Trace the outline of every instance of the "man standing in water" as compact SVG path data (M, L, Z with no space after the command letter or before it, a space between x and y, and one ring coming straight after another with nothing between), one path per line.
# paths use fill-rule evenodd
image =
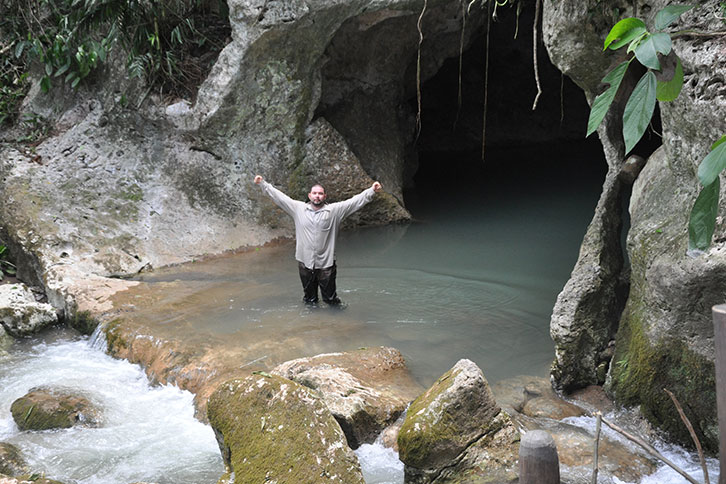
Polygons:
M295 257L298 262L299 272L304 292L303 302L310 304L318 303L318 285L324 302L332 306L339 306L341 302L336 293L336 282L335 243L341 221L371 201L376 193L382 189L381 184L377 181L369 188L347 200L330 204L325 203L326 196L324 188L317 184L312 187L308 195L309 203L292 199L258 175L253 179L273 201L277 205L294 219L296 238L296 250Z

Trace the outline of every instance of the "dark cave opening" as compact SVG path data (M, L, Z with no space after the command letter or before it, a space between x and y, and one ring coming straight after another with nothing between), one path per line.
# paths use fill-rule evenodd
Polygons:
M405 181L404 194L407 206L415 210L415 201L444 180L454 183L463 192L475 191L484 186L511 183L514 191L535 184L544 184L558 190L566 189L567 184L589 183L598 191L607 168L602 149L596 135L585 138L589 107L581 90L551 64L540 39L538 47L538 67L542 91L536 110L531 109L537 92L532 55L532 31L533 13L525 9L519 19L519 29L514 9L504 9L490 30L486 120L486 146L482 149L487 49L485 32L478 33L462 56L461 66L458 58L448 59L434 77L422 84L421 132L410 153L416 153L407 163L418 167L413 176ZM415 96L408 101L412 110L417 110L417 101ZM461 104L457 101L461 90Z

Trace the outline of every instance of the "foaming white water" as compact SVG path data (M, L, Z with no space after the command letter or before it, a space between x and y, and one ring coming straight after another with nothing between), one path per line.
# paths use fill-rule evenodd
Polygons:
M404 464L399 460L397 452L390 448L387 448L377 441L373 444L363 444L354 452L358 457L366 484L402 484L404 481Z
M699 482L705 482L699 458L696 453L688 451L682 447L665 442L659 439L653 440L641 436L644 441L649 443L666 458ZM659 466L654 473L646 476L635 482L621 480L617 476L598 475L598 484L685 484L689 482L673 469L661 461L657 461ZM642 449L619 433L603 425L602 433L608 437L621 443L632 450L634 454L647 455ZM564 419L564 421L579 427L594 435L595 421L594 417L573 417ZM706 461L710 482L717 482L719 477L719 463L717 459L707 458ZM637 434L635 428L627 428L632 416L625 418L626 422L622 423L618 414L611 413L603 417L625 427L630 433ZM590 476L592 471L588 469L577 475Z
M0 440L15 444L20 448L32 469L69 484L120 484L142 481L163 483L215 483L224 470L219 451L212 429L194 419L193 394L171 386L151 386L140 368L123 360L117 360L90 346L87 339L71 338L67 336L51 342L38 340L16 344L8 354L0 355ZM9 413L12 402L37 386L63 387L82 394L101 409L103 417L99 428L83 428L38 432L20 432Z

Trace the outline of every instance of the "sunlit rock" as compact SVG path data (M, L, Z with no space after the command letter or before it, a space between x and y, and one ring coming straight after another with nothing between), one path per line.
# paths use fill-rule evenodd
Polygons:
M304 482L317 483L332 482L356 484L364 483L357 457L346 444L345 436L323 401L309 389L299 384L276 375L256 374L243 380L239 379L229 381L220 385L210 398L207 409L209 421L216 434L228 473L234 473L234 482L272 482L294 484Z
M22 430L43 430L68 428L79 425L86 426L97 426L100 421L100 411L88 398L65 389L53 388L35 388L25 395L14 401L10 409L16 425Z
M0 323L6 332L13 336L25 336L36 333L42 329L58 322L58 317L55 309L50 304L37 302L33 292L26 286L22 284L6 284L0 286ZM3 336L0 335L0 342Z
M398 436L399 455L405 466L406 483L440 483L464 481L475 476L486 476L476 482L515 482L517 478L516 467L519 435L507 414L500 409L481 370L470 360L460 360L450 371L445 374L429 389L411 404Z
M321 397L343 429L351 447L356 448L363 443L372 443L384 428L393 423L403 412L408 404L423 390L411 377L400 352L394 348L379 347L362 349L350 352L327 354L293 360L280 365L271 372L295 381L320 393Z

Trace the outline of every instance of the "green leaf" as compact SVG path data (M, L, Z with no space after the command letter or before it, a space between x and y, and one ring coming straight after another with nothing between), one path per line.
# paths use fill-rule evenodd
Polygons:
M78 85L82 78L78 77L72 82L71 87L75 89Z
M67 71L70 67L70 62L67 62L67 63L58 69L55 74L54 77L57 77L61 75Z
M630 17L632 18L625 18L614 25L605 40L603 50L608 48L615 50L623 46L647 31L645 23L640 19Z
M716 179L726 166L726 135L712 145L710 153L706 156L700 164L698 170L698 178L703 186L708 186Z
M671 5L661 10L656 14L655 23L655 27L658 31L664 29L672 23L685 12L693 8L693 5Z
M16 45L15 52L15 57L18 58L21 56L25 47L25 41L21 41Z
M625 142L625 150L627 154L632 149L642 137L652 117L656 102L656 89L657 83L655 75L652 71L647 71L640 80L633 91L625 107L623 118L623 134Z
M40 84L41 90L45 93L49 92L51 85L51 81L49 77L44 75L40 82Z
M53 67L52 64L48 63L46 63L45 66L45 72L47 76L49 76L51 75L53 71Z
M702 189L693 206L690 216L688 229L689 237L689 249L693 249L706 250L710 245L714 230L718 207L720 187L720 181L716 177L713 182Z
M660 101L667 102L672 101L677 98L682 88L684 75L680 58L678 58L674 76L670 81L657 83L656 94L656 98Z
M641 42L635 50L635 55L639 62L650 69L660 70L661 66L657 54L659 53L666 55L671 52L672 44L671 39L669 35L664 33L657 33L648 36Z
M617 66L604 77L602 82L611 85L608 89L596 97L591 108L588 124L586 137L597 129L604 118L618 90L622 80L631 61L625 61Z

